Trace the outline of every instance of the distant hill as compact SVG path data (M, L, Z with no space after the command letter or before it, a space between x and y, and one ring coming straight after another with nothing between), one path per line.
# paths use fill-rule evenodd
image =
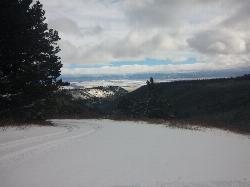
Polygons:
M111 86L103 87L103 86L88 88L81 87L75 88L77 87L68 86L64 86L57 92L42 106L38 106L39 110L43 110L42 112L45 118L97 118L106 116L108 111L112 111L113 107L113 104L116 99L125 95L129 92L124 89L117 86Z
M203 80L181 81L162 83L155 83L152 85L144 86L120 98L114 112L117 115L123 115L134 118L151 118L170 119L187 120L205 122L213 126L240 129L250 131L250 76L245 76L236 78Z

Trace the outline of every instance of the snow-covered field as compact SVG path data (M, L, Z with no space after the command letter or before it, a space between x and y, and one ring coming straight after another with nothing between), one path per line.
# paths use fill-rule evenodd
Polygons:
M250 137L218 130L203 130L201 131L169 128L162 125L155 125L138 122L122 122L107 120L52 120L57 125L54 127L42 127L34 126L23 129L9 128L4 131L0 131L0 187L145 187L182 187L186 186L207 187L213 186L232 187L245 187L250 186Z

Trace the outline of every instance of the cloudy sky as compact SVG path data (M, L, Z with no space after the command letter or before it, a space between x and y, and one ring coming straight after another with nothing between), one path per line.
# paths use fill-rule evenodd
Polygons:
M156 72L166 73L173 72L205 71L229 69L243 69L250 66L250 0L69 0L41 0L45 10L49 27L58 30L61 38L59 45L62 50L60 54L64 66L61 72L65 75L100 74L120 74L133 73Z

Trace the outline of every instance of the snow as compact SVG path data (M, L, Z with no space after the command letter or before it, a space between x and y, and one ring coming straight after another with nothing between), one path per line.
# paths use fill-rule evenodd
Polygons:
M98 89L97 89L91 88L93 89L88 89L87 92L89 95L94 96L100 98L108 97L109 96L114 95L114 92L113 91L109 91Z
M78 99L87 99L91 98L90 94L89 96L88 93L84 90L73 90L70 92L73 97L73 98Z
M56 126L49 127L33 126L23 129L9 128L4 131L0 131L0 186L7 187L42 187L46 186L61 187L155 187L178 187L191 186L212 187L216 186L229 187L234 186L245 187L250 186L250 141L249 136L241 135L215 129L193 130L170 128L163 125L148 124L141 122L137 122L102 120L53 120Z
M99 98L105 98L115 95L115 92L111 90L106 90L99 88L87 88L83 89L72 89L70 93L71 93L72 96L76 99L82 99Z
M91 88L101 86L105 87L110 86L119 86L127 90L128 91L132 91L146 84L146 79L145 81L143 80L98 80L94 81L95 80L91 81L87 81L75 82L70 82L71 86L78 88Z
M70 86L62 86L58 89L63 90L70 90L77 89L75 87L68 85Z

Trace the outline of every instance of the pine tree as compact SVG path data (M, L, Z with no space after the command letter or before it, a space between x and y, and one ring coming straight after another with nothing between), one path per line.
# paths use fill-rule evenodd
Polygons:
M60 69L62 66L60 59L57 55L60 50L57 43L60 39L56 30L48 29L48 25L45 22L45 12L42 8L42 4L38 1L34 2L31 0L0 0L0 21L1 25L0 34L0 102L1 104L0 109L4 110L13 108L24 107L28 105L31 105L37 101L45 98L58 88L61 81L57 79L60 75Z

